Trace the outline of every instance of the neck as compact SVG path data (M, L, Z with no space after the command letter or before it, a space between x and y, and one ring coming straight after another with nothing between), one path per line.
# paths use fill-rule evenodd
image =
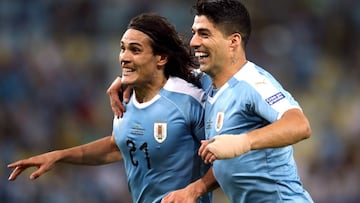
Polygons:
M139 103L142 103L147 102L154 98L159 92L163 87L167 81L167 77L166 79L165 77L160 80L161 79L157 79L152 83L148 83L142 86L133 86L136 99Z
M224 65L224 66L221 70L223 71L216 73L218 74L209 75L211 76L214 88L218 89L219 88L222 86L242 68L247 62L246 58L244 58L240 60L237 60L235 63L234 60L231 60L230 64Z

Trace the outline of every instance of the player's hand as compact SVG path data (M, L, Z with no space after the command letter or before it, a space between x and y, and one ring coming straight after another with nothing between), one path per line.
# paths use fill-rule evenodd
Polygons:
M211 163L217 159L217 158L212 152L207 149L207 147L210 142L210 140L202 140L201 143L201 145L198 152L198 155L201 156L201 157L206 164Z
M16 179L23 171L30 167L37 167L38 169L30 175L30 179L34 180L46 172L50 170L56 162L57 161L56 156L56 152L51 152L47 153L25 159L12 163L8 165L8 168L12 168L14 169L10 175L8 179L8 180L12 181Z
M125 106L122 104L121 99L126 103L128 103L130 99L131 91L132 91L130 87L127 87L124 91L122 85L121 78L119 77L117 77L112 83L106 92L108 95L110 99L110 103L112 110L117 117L122 117L124 112L126 111Z
M161 202L162 203L195 203L198 197L196 197L192 191L187 187L185 188L171 192L164 197Z
M199 150L199 153L202 158L205 162L205 163L214 161L216 159L228 159L233 158L237 156L239 156L251 150L251 143L249 138L247 134L233 135L224 134L222 135L218 135L207 141L203 142Z

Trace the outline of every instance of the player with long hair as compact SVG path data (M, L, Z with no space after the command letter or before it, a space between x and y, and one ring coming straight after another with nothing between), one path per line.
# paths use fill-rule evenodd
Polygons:
M8 180L14 180L26 169L30 167L39 168L29 176L34 180L51 169L55 164L60 162L64 163L90 165L101 165L123 160L129 187L133 202L140 203L160 202L166 193L183 188L192 183L200 189L204 181L217 185L212 173L197 154L200 146L200 141L205 138L203 121L204 109L204 92L191 82L196 82L192 76L191 72L194 66L188 45L184 44L174 28L165 18L155 14L142 14L132 19L121 39L119 59L121 66L123 84L133 87L134 93L126 107L127 111L122 118L114 117L112 135L103 138L86 144L62 150L58 150L35 156L9 164L8 168L14 168ZM197 202L206 203L211 202L212 193L209 193L197 198Z

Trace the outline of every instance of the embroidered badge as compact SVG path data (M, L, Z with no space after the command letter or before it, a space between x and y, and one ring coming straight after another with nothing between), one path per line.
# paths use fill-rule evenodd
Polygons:
M215 130L217 132L218 132L222 129L223 125L224 117L224 112L218 112L216 117Z
M154 137L157 142L160 143L164 142L167 137L167 123L154 123Z

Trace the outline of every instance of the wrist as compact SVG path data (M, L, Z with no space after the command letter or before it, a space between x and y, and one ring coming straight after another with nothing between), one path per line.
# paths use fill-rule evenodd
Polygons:
M65 151L66 150L57 150L50 152L50 153L54 160L54 162L60 162L64 159L66 158Z
M203 178L201 178L196 181L192 183L187 186L188 188L191 192L191 193L194 197L196 199L200 198L203 194L207 193L208 191L207 187L205 183L202 179Z
M243 133L239 135L235 135L235 141L236 139L238 144L236 148L237 149L236 156L238 156L248 152L251 150L251 142L248 134L247 133Z
M242 136L244 136L240 138L244 141L241 142L245 142L247 147L246 146L247 150L245 151L250 151L252 148L252 144L251 139L249 135L250 134L245 133L241 133L239 136L239 137Z

